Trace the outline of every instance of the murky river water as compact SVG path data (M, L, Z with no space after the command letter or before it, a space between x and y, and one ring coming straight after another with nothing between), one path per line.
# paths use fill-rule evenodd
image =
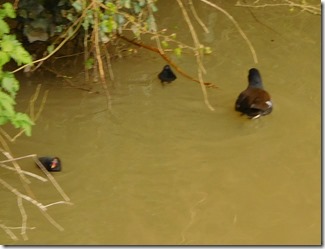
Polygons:
M208 73L204 79L219 86L220 90L208 89L209 100L216 111L211 111L205 106L199 85L180 76L170 85L163 88L155 77L165 63L158 55L142 50L136 56L114 61L113 65L116 81L112 94L113 114L102 112L107 102L103 96L65 87L60 78L46 77L32 77L23 82L18 100L21 111L35 90L37 84L43 83L42 91L50 90L44 111L33 129L33 137L21 137L12 148L16 156L31 154L60 156L63 163L63 172L52 174L75 204L71 206L61 205L49 207L49 214L66 229L62 232L56 230L31 204L25 204L29 217L29 225L37 228L28 232L29 240L14 242L0 229L0 241L4 244L191 244L319 244L321 240L321 194L321 121L320 16L295 11L291 13L286 7L251 9L258 19L275 30L270 29L256 21L246 8L233 7L234 3L218 3L232 14L250 39L257 52L259 64L254 63L248 47L231 22L221 13L203 4L197 4L197 12L212 31L207 35L197 27L201 40L213 49L213 54L205 57L204 62ZM266 89L270 92L274 103L273 114L251 121L234 111L234 102L238 95L246 86L247 72L252 66L260 69ZM187 28L180 23L179 10L159 5L159 16L162 25L168 25L181 36L188 40ZM3 202L0 219L9 226L18 226L20 221L16 200L0 188ZM61 199L51 186L34 180L31 187L37 196L45 203ZM188 54L174 60L191 75L196 75L196 60ZM41 174L31 161L27 160L21 163L24 169Z

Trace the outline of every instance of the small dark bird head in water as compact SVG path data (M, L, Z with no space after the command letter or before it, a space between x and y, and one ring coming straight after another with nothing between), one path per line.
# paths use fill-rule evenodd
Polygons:
M39 157L38 159L42 164L48 171L61 171L61 161L58 157L54 157L46 156L44 157Z
M158 77L161 81L161 83L168 82L166 83L171 83L173 81L177 78L176 76L171 69L169 65L165 65L163 69L158 75Z

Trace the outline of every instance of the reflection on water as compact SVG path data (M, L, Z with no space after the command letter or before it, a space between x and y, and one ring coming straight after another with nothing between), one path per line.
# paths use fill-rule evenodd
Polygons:
M51 89L43 114L34 128L32 138L23 137L15 145L14 149L17 156L33 153L58 155L62 158L63 171L53 175L72 199L74 206L56 206L49 209L49 213L65 228L64 232L57 231L31 206L27 206L30 225L38 228L29 232L30 241L14 243L43 244L256 244L320 244L320 123L320 17L304 13L296 14L281 8L254 10L255 15L262 21L273 27L279 34L275 33L256 22L248 11L241 8L227 8L237 19L255 47L260 64L254 65L249 51L241 37L224 16L205 6L198 9L198 14L204 17L212 31L210 36L205 38L215 52L205 58L207 73L206 80L217 84L221 90L208 89L210 101L216 110L212 113L204 104L199 86L180 76L170 85L163 87L155 77L166 62L142 50L140 56L114 62L113 67L118 84L112 92L113 104L113 113L101 112L106 102L103 96L57 86L58 79L46 79L43 89ZM248 69L253 66L260 69L266 88L272 96L275 107L271 115L255 120L249 120L234 111L234 102L240 92L245 88ZM19 98L21 103L26 103L38 83L42 83L40 78L32 78L32 84L23 84ZM47 201L55 197L53 191L38 183L34 183L35 191ZM195 72L195 59L185 55L177 62L189 72ZM4 244L14 244L2 231L0 239ZM6 205L6 214L13 218L17 211ZM35 166L25 162L25 169L38 172ZM176 15L163 19L171 23L178 19ZM2 190L4 202L11 200ZM160 11L162 19L165 9L161 5Z

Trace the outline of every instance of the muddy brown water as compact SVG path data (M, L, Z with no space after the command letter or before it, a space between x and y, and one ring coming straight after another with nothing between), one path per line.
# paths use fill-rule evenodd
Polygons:
M52 174L70 198L74 206L58 205L49 207L48 213L66 230L60 232L49 223L32 204L25 204L29 226L37 228L28 231L29 240L13 241L0 229L0 243L5 244L96 244L146 245L150 244L197 245L214 244L218 245L255 244L321 244L321 73L320 16L295 11L291 12L286 7L251 9L256 17L275 31L257 22L246 8L233 7L233 2L225 3L217 2L234 16L255 47L259 61L256 66L246 44L233 25L224 15L201 3L196 5L198 13L211 30L211 34L206 34L197 26L197 30L201 40L213 49L213 53L203 59L207 70L206 80L219 86L220 90L208 89L209 100L216 111L211 111L205 106L199 85L190 81L179 75L177 80L164 88L155 77L165 63L158 55L140 49L136 56L114 61L115 87L112 91L112 113L102 111L106 104L104 96L66 87L62 80L52 76L32 77L21 82L21 88L18 98L18 109L24 110L37 85L42 83L42 92L49 90L48 98L43 112L34 128L32 137L21 137L12 147L16 157L31 154L46 155L51 154L61 157L64 171ZM272 96L274 107L272 114L256 120L249 120L234 111L234 102L238 95L246 86L247 72L250 67L259 67L266 88ZM179 9L160 5L158 16L162 26L167 26L182 39L189 40L188 28L180 21ZM1 187L2 204L0 220L8 226L19 226L21 220L15 199ZM61 199L50 184L32 180L31 187L40 200L47 204ZM185 54L181 58L171 57L185 70L195 76L197 64L192 56ZM23 169L42 174L29 159L21 162ZM76 84L83 79L81 74L74 80ZM6 177L7 173L1 172L1 178Z

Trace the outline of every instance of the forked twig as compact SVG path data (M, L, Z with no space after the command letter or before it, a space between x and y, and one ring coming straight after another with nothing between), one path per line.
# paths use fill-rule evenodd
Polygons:
M27 233L26 235L27 219L27 215L25 210L23 206L22 198L21 196L17 196L17 203L21 214L22 220L21 234L24 240L28 240Z
M1 228L9 235L11 239L17 241L18 239L18 237L10 230L12 229L8 227L3 224L0 223L0 228Z
M254 48L252 44L244 32L240 27L236 20L226 11L215 4L210 2L211 1L205 0L200 0L201 2L206 3L206 4L211 6L225 14L235 26L236 27L238 31L246 42L251 52L255 63L257 64L258 62L257 56Z
M33 177L43 182L47 182L48 180L40 176L27 171L22 170L21 172L26 175ZM13 167L8 166L4 164L0 163L0 167L13 171L15 171L17 170Z
M187 12L185 9L183 4L181 0L177 0L178 3L182 11L183 15L184 18L190 30L191 35L196 48L195 55L197 61L198 67L198 76L202 92L204 97L204 101L207 106L210 110L214 111L214 109L210 103L209 102L205 85L204 84L203 77L202 73L206 73L205 69L202 62L201 56L202 56L200 52L201 46L197 35L191 22Z
M274 3L256 4L245 4L247 3L242 4L242 3L238 1L235 6L246 7L259 8L272 7L276 7L283 6L300 8L302 10L300 11L305 11L316 15L320 15L321 13L321 6L316 6L300 3L296 3L292 1L288 0L285 0L284 3Z
M205 32L205 33L209 33L209 30L203 22L199 17L194 7L192 0L188 0L188 3L193 14L193 15L197 21L201 26L202 28Z

